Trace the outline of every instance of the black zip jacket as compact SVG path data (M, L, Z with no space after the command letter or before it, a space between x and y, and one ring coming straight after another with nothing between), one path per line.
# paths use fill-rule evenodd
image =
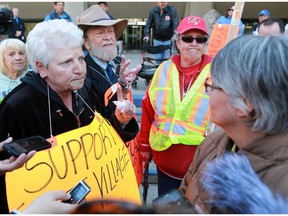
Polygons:
M46 83L40 76L34 72L29 72L21 79L22 83L19 85L5 97L0 106L0 140L5 140L8 136L12 136L14 140L23 138L35 135L39 135L48 138L50 137L49 114L47 87ZM64 104L59 96L49 87L52 127L52 132L53 136L90 124L94 117L93 113L74 92L73 96L73 109L74 113L69 110ZM92 90L90 81L86 78L83 88L77 91L78 93L92 109L97 110L104 117L108 119L111 124L117 131L124 142L131 140L136 136L139 130L138 124L134 118L127 124L124 130L122 128L115 115L107 116L104 110L108 108L102 105L96 93ZM8 208L6 195L5 176L0 176L0 213L8 213ZM2 160L7 156L1 151L0 158Z
M151 28L153 29L153 39L164 41L171 40L178 26L179 22L177 12L175 8L175 7L167 5L164 9L164 10L161 16L160 11L160 7L158 6L152 8L149 13L144 30L144 37L147 36L149 37Z
M106 73L92 58L89 53L88 53L85 58L87 73L86 78L90 80L92 89L97 95L99 99L101 104L104 104L105 99L104 96L105 92L115 83L111 83L107 78L105 74ZM115 109L116 109L116 105L112 102L117 100L117 94L114 94L110 99L106 109L104 109L105 115L105 116L109 117L113 114ZM120 64L121 62L121 57L118 57L113 60L115 64ZM115 76L116 78L116 73Z

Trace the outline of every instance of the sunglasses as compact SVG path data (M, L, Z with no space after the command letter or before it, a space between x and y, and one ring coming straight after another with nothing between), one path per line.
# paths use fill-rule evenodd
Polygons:
M203 36L200 36L195 38L191 36L182 36L181 39L183 42L188 43L192 43L194 40L195 39L198 44L199 42L199 44L207 42L208 38Z

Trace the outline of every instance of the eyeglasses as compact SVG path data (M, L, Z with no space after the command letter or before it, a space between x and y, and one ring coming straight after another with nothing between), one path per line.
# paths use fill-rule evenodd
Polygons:
M208 38L203 36L200 36L195 38L191 36L182 36L181 39L183 42L188 43L192 43L194 40L195 39L197 43L201 43L199 44L207 42Z
M234 11L234 9L228 9L228 11Z
M206 78L205 82L204 83L206 93L214 91L212 90L215 89L221 90L223 89L219 87L212 84L212 79L210 78Z

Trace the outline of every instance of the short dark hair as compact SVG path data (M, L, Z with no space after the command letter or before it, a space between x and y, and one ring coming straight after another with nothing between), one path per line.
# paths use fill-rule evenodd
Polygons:
M265 20L260 23L259 22L258 31L259 31L261 25L268 26L270 26L274 24L274 23L278 23L280 29L280 33L284 33L285 29L285 24L282 19L277 18L273 18L272 17L265 19Z
M98 2L97 5L103 4L108 7L108 3L106 2Z
M65 2L54 2L54 5L57 5L57 3L63 3L65 6Z

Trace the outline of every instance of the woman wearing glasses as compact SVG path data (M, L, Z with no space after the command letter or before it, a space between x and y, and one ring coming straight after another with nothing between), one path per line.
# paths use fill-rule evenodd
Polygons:
M170 190L178 188L192 160L197 147L204 138L209 118L209 107L208 96L205 92L204 84L205 80L209 74L209 69L211 58L207 55L203 54L206 43L208 39L208 33L204 19L196 16L188 16L181 21L173 38L175 42L175 46L179 54L174 55L173 58L162 63L157 69L142 101L142 112L140 136L140 151L146 163L153 156L154 161L157 166L158 182L158 194L161 195Z
M203 213L211 213L211 203L207 202L209 198L207 193L204 189L200 179L204 170L206 169L206 163L220 157L223 153L228 152L246 156L260 179L265 184L277 195L288 196L288 115L288 79L287 72L288 64L287 60L288 38L286 35L280 36L271 36L263 37L252 35L237 38L233 40L217 53L211 64L211 79L207 79L205 83L206 90L210 97L209 102L211 111L210 120L221 127L208 135L198 148L193 161L179 189L188 200L194 205L198 205L203 211ZM238 207L243 208L243 212L248 210L246 204ZM221 200L222 197L217 194L214 198ZM254 194L256 201L259 194ZM252 186L247 186L247 191ZM218 172L220 178L222 173Z
M226 15L220 16L216 23L219 24L228 24L228 26L231 22L231 21L235 7L235 4L234 3L230 5L227 10ZM238 36L242 36L243 35L245 26L241 20L240 19L239 28L240 28L239 31Z

